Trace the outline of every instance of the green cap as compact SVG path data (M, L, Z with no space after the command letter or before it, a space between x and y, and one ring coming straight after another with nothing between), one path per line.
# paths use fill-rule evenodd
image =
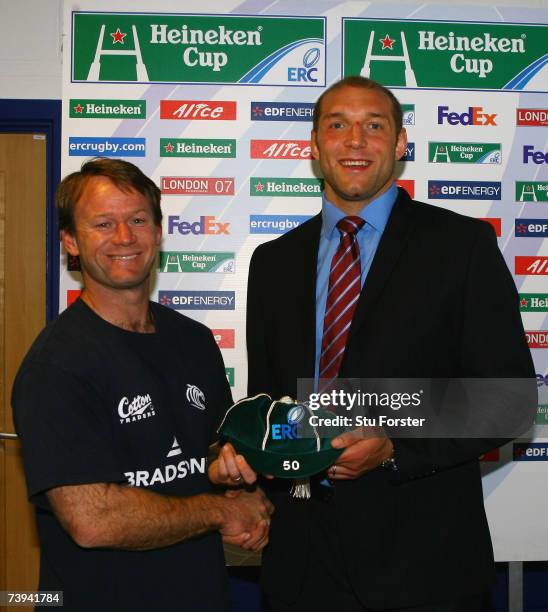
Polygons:
M328 468L341 453L343 449L336 449L331 446L331 439L343 431L343 428L328 427L329 437L325 437L326 427L322 428L322 438L320 434L320 428L310 424L310 416L333 418L335 414L321 409L312 410L305 404L297 402L286 396L275 402L268 394L260 394L235 403L227 412L219 428L218 432L231 442L238 453L243 455L249 464L256 472L281 478L303 478L320 473Z

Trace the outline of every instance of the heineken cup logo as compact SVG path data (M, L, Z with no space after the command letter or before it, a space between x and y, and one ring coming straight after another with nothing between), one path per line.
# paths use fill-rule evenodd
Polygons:
M542 25L477 23L404 21L345 18L343 22L343 68L344 76L359 74L379 81L388 86L475 89L500 89L542 91L546 89L548 62L544 40L545 32Z
M229 83L274 85L325 86L325 18L212 15L183 15L120 13L94 13L74 12L73 17L72 81Z

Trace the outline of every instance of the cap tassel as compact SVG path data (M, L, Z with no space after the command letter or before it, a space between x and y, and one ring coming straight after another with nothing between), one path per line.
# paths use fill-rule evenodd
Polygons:
M298 499L311 499L311 490L310 479L307 477L294 480L290 492L291 496Z

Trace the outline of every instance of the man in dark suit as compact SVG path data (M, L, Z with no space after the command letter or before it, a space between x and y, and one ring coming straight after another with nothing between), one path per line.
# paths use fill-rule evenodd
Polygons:
M535 377L518 309L515 286L497 246L496 236L489 224L411 200L407 193L394 185L395 162L403 156L407 142L400 105L391 92L369 78L349 77L328 88L316 103L311 148L326 181L321 213L291 232L256 248L249 272L247 335L249 366L249 396L263 391L276 398L286 395L297 396L298 379L326 377L472 378ZM271 527L270 544L263 554L263 584L272 610L303 612L310 610L400 610L421 612L482 611L494 576L493 552L484 509L478 457L503 440L390 438L360 429L341 434L332 444L344 450L327 474L330 479L313 483L311 500L292 498L287 481L273 480L268 492L276 508ZM254 479L241 457L225 452L226 469L237 478ZM351 295L342 311L337 312L337 303ZM339 257L347 257L343 269L335 270Z

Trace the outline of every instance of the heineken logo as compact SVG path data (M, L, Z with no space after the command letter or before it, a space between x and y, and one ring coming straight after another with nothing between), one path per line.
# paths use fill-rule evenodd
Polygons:
M466 163L489 164L501 164L501 145L497 143L466 143L444 142L429 142L429 161L432 163Z
M71 99L69 103L69 116L72 118L93 118L142 119L146 118L146 100L140 100L95 99Z
M321 196L323 188L323 180L317 179L295 178L278 178L252 177L250 181L250 196L287 197L295 196L304 197L314 197Z
M251 140L250 145L250 157L253 159L311 159L311 145L310 140L300 140L296 141L288 140Z
M197 120L236 120L236 101L217 101L213 102L209 101L179 100L160 100L160 119Z
M548 293L519 293L520 311L525 312L548 312Z
M284 17L256 15L205 15L73 12L72 45L72 80L92 82L137 82L146 83L171 82L278 85L325 86L325 41L326 21L325 17Z
M234 195L234 178L224 177L170 177L161 177L161 193L169 195Z
M515 256L515 274L522 275L548 275L548 256Z
M548 67L543 60L545 56L545 30L543 25L426 21L409 21L348 18L343 18L343 75L347 76L360 74L392 87L413 87L544 91Z
M531 126L544 127L548 126L548 109L522 109L518 108L516 111L516 124L519 126Z
M204 158L236 158L236 140L232 139L187 139L171 138L173 139L160 138L160 157L181 157Z
M159 269L161 273L181 273L186 272L193 273L197 272L216 273L235 273L235 252L185 252L163 251L159 253Z
M515 186L515 200L518 202L548 202L548 181L516 181Z
M538 425L548 425L548 404L538 404L535 419L535 423Z

